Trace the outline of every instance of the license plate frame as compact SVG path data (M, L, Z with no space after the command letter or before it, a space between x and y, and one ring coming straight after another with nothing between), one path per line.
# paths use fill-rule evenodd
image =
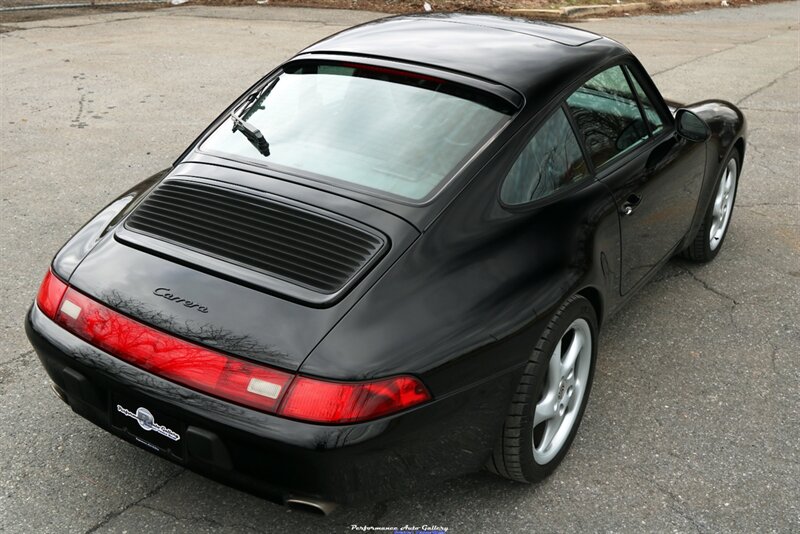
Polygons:
M185 456L184 438L186 425L178 419L165 415L161 411L152 408L152 403L116 393L111 393L110 418L112 426L125 434L141 445L160 454L183 460Z

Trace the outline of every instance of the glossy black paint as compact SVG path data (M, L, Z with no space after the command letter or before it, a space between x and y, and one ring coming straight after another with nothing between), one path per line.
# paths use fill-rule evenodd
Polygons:
M294 371L299 368L304 358L355 302L363 292L352 291L334 305L320 310L315 303L302 303L284 295L275 296L256 285L248 285L235 276L236 266L231 266L226 277L220 261L183 249L170 253L171 245L134 233L120 226L113 232L107 232L68 281L90 295L133 317L190 340L251 359ZM281 182L230 170L221 176L216 168L203 165L180 165L169 175L197 177L234 183L244 187L270 191L277 196L325 208L342 216L354 218L386 235L391 245L381 262L366 275L359 287L373 285L417 236L418 232L406 222L385 212L336 196ZM208 313L199 314L193 309L166 301L154 292L159 288L165 288L191 301L207 303Z
M98 213L67 242L56 255L51 266L55 273L64 280L69 280L76 268L106 234L120 223L135 207L145 194L169 174L171 169L166 169L142 181L121 195Z
M112 433L137 445L133 438L111 423L112 408L109 398L123 392L130 398L140 399L154 412L183 422L183 457L160 454L165 458L206 475L281 503L292 496L305 496L344 503L379 498L431 485L429 481L479 470L485 458L484 452L492 447L494 434L483 429L500 430L496 413L510 401L507 393L517 376L511 374L482 381L473 387L409 411L375 421L353 425L329 426L302 423L243 408L194 391L152 375L98 350L55 325L34 305L27 316L26 331L46 370L75 412Z
M574 72L591 69L598 60L617 56L625 51L619 44L595 34L582 30L522 19L475 15L445 14L401 16L374 21L323 40L305 49L301 54L342 54L382 58L461 73L508 87L529 98L539 97L539 105L574 78Z
M173 459L206 474L280 500L296 494L345 501L409 490L428 481L479 469L495 443L514 384L549 317L566 298L580 292L594 304L601 322L613 313L694 235L709 203L723 163L735 146L743 157L746 129L741 111L725 101L706 101L687 107L707 123L712 135L702 144L678 136L672 115L677 105L665 102L637 60L619 43L583 31L553 25L486 16L430 15L396 17L359 26L313 45L292 59L337 58L425 72L492 90L520 107L504 128L428 203L417 206L323 183L311 177L201 152L198 144L228 114L226 110L168 170L147 179L104 209L70 240L53 260L53 270L71 285L129 315L174 334L234 355L309 375L339 380L359 380L407 373L419 376L435 397L431 404L375 422L335 427L294 422L225 403L145 373L91 347L55 325L34 306L27 317L28 334L52 379L63 389L73 410L120 436L108 419L108 394L123 390L194 428L220 438L213 459ZM335 303L311 303L253 284L203 258L178 253L127 234L120 224L147 192L167 176L189 176L264 192L357 221L387 236L390 250L357 285ZM543 119L572 91L599 70L623 63L640 75L645 91L663 116L666 128L649 142L585 180L529 205L511 208L499 202L502 179ZM173 303L153 292L160 287L205 306L207 313ZM75 375L85 377L89 386L77 387ZM627 202L637 204L630 215L623 214Z

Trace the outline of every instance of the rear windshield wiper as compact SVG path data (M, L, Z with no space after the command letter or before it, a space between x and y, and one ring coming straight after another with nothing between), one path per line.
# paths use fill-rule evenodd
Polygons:
M256 127L243 119L234 112L230 112L230 116L233 122L232 132L240 131L255 148L264 156L269 156L270 154L269 144L261 131Z
M262 89L251 94L247 98L241 115L238 115L235 110L229 114L233 122L232 132L240 131L253 146L264 156L270 156L269 144L261 131L256 127L247 121L249 117L261 104L278 82L280 78L277 78Z

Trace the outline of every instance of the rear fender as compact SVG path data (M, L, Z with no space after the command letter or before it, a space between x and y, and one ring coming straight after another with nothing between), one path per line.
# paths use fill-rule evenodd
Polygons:
M140 182L110 203L99 212L74 235L58 252L52 262L52 269L62 279L68 281L77 267L95 246L104 235L117 226L132 209L137 205L139 200L163 178L172 170L170 168L161 171Z

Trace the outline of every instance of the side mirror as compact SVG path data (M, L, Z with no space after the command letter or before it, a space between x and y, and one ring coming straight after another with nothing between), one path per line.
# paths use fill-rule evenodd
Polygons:
M682 137L693 142L704 142L710 137L711 131L708 125L697 115L693 112L687 109L679 109L676 113L676 125L677 133Z

